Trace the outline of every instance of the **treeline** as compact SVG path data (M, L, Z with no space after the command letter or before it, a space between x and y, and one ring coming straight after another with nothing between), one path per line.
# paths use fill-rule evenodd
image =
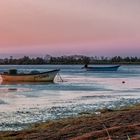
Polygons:
M0 59L0 65L34 65L51 64L140 64L140 58L136 57L122 57L118 56L112 57L96 57L79 56L75 55L73 56L65 56L57 57L49 56L42 58L43 57L30 58L29 56L25 56L21 58L13 58L12 56L9 58Z

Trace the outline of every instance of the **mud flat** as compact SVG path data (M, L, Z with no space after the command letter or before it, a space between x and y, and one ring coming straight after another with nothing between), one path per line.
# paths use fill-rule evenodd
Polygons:
M38 124L33 124L32 127L27 130L18 131L0 132L0 139L3 140L56 140L68 140L66 139L73 140L92 140L96 139L101 140L117 140L115 139L122 140L129 140L127 139L136 140L140 140L140 103L139 105L131 106L132 107L123 108L119 110L109 110L107 109L99 110L99 112L93 113L84 112L73 118L62 119Z

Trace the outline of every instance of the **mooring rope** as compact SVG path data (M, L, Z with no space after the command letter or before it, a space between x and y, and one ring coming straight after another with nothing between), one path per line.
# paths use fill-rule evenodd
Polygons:
M65 82L64 81L61 76L59 72L58 71L59 80L60 78L61 82Z

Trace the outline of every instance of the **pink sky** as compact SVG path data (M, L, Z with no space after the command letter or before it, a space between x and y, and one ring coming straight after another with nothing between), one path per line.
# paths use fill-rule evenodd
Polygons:
M59 55L65 54L108 55L139 55L140 49L140 0L4 0L0 2L0 53L11 53L40 54L55 54Z

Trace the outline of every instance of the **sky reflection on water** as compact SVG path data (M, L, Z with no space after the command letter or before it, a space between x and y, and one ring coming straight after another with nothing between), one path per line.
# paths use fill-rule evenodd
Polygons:
M95 111L99 109L107 107L110 108L117 108L128 105L131 105L135 103L140 103L140 66L122 66L118 72L106 73L108 72L102 73L86 72L80 68L83 66L71 66L73 65L65 66L60 66L61 70L60 74L65 82L60 82L59 76L55 78L55 83L4 83L0 85L0 108L0 130L18 130L23 128L29 125L29 123L43 121L76 115L82 112ZM54 64L50 66L12 66L12 67L17 68L21 71L30 71L34 69L44 71L57 68ZM10 68L11 66L0 66L1 70L5 71ZM122 81L126 81L123 85Z

